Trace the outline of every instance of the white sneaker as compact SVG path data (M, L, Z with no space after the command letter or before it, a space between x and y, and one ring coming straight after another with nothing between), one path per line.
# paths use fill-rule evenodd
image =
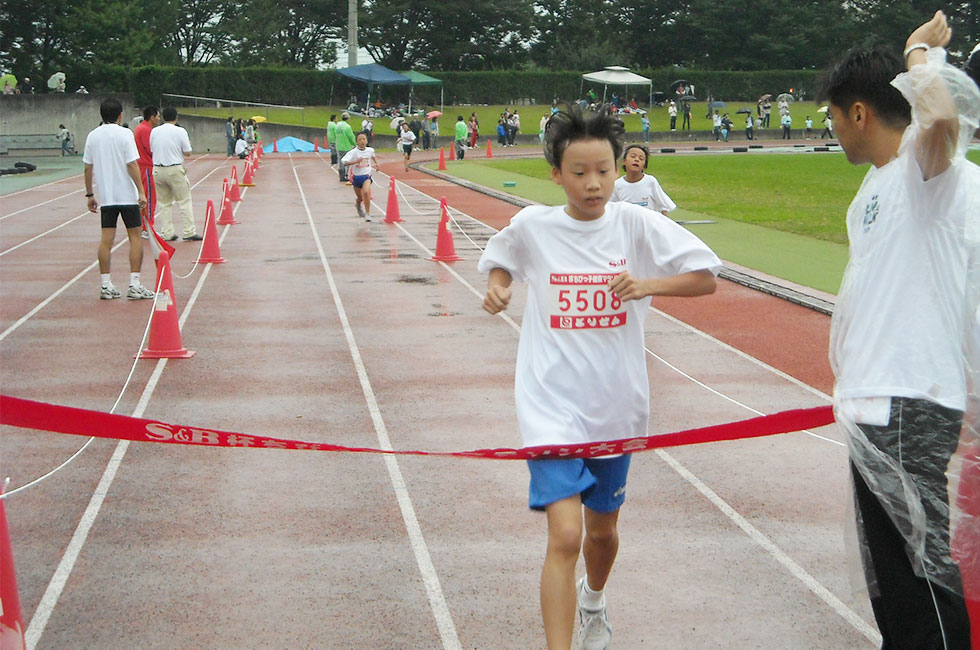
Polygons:
M371 222L372 220L371 216L370 214L366 214L365 213L364 218L366 222Z
M141 233L141 238L145 240L149 240L149 232L146 230L142 230Z
M357 202L356 206L357 212L359 217L364 218L365 216L365 212L361 204Z
M121 294L112 284L108 284L110 285L101 287L100 299L106 300L111 299L119 298Z
M154 298L154 292L141 285L137 286L129 286L127 293L127 299L132 300L150 299Z
M584 608L579 599L578 604L578 617L579 621L578 640L581 650L605 650L611 641L612 628L607 617L605 603L600 610L589 610ZM584 588L585 576L576 583L576 594L580 595Z

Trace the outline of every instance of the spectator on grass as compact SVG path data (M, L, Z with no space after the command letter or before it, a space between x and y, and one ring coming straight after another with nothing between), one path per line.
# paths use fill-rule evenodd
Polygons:
M341 120L336 127L336 144L338 159L337 165L339 178L340 183L350 184L347 167L342 160L345 154L353 149L357 146L355 136L349 123L350 115L346 111L341 114Z
M539 138L542 144L545 139L545 134L547 123L550 117L550 115L546 113L542 117L539 122Z
M143 108L142 114L143 120L135 127L134 134L139 155L139 170L141 182L148 200L145 223L144 221L142 229L143 238L148 237L148 228L153 226L156 211L157 199L153 173L153 159L150 144L150 137L152 130L161 122L158 107L150 105Z
M682 102L682 109L683 114L682 125L682 130L691 130L691 109L690 102Z
M824 139L826 137L834 138L833 127L833 122L832 117L828 111L823 120L824 128L821 134L821 139Z
M712 118L713 128L713 132L716 141L721 140L722 120L719 110L715 109Z
M670 100L668 107L669 123L669 127L671 131L676 131L676 122L678 111L676 104L674 100Z
M905 44L906 61L884 48L850 50L827 76L821 91L849 163L872 165L849 207L846 219L850 256L832 319L831 364L835 375L834 412L847 441L861 553L883 648L971 648L971 633L960 563L977 564L976 534L966 533L957 558L951 550L951 517L955 510L958 530L976 531L977 513L950 504L955 478L972 476L978 467L975 452L956 454L978 444L976 428L961 427L978 390L965 381L973 359L964 364L964 335L976 325L976 306L965 299L975 292L965 272L971 251L966 236L980 211L980 178L965 154L980 116L980 90L959 70L944 62L951 33L942 11L912 32Z
M456 157L461 160L464 158L467 140L468 140L468 132L467 125L462 115L458 115L455 127L455 138L454 145L456 148Z
M327 127L327 140L331 155L331 164L338 164L338 156L336 144L337 142L337 137L336 133L337 129L336 114L331 114L329 120Z
M421 129L421 125L420 114L414 115L409 123L409 128L415 137L413 146L417 151L420 145Z
M502 147L506 146L507 142L507 126L503 118L498 121L498 125L496 130L498 138L498 145Z
M182 241L199 241L203 238L196 233L190 189L184 166L184 156L193 152L187 132L184 128L177 125L178 113L176 108L169 106L163 109L162 114L163 123L150 131L150 149L152 153L154 169L153 173L157 196L161 211L161 227L158 232L165 241L175 241L177 237L172 216L172 208L175 203L179 208L182 220Z
M433 117L431 121L430 127L431 135L431 146L435 149L438 145L439 128L438 121L438 117Z
M649 142L650 126L650 121L648 116L645 112L641 116L641 126L643 135L643 139L644 143ZM676 109L674 119L676 120Z
M479 134L479 126L478 119L474 111L469 118L467 129L469 140L469 147L475 149Z
M22 94L27 95L34 94L34 90L33 86L29 77L25 77L23 81L19 86Z
M235 136L234 125L233 120L234 120L233 116L229 116L226 122L225 131L227 150L227 156L234 156Z
M100 104L102 124L88 134L83 156L84 168L84 180L88 211L101 214L101 234L98 255L101 282L100 299L113 299L122 296L112 283L110 273L112 248L118 219L122 216L129 244L130 282L126 298L134 300L154 297L154 293L142 286L140 274L144 248L140 237L141 216L140 211L146 207L146 196L140 179L138 161L139 155L133 133L121 126L122 105L116 98L108 98ZM98 180L98 199L93 191L94 181Z
M728 137L734 125L727 112L721 117L721 127L723 139L726 142L728 142Z
M244 134L240 134L236 140L235 153L236 156L241 159L245 159L248 155L249 147Z
M813 122L810 116L808 114L805 119L805 127L804 129L805 137L807 140L811 139L813 128Z
M791 135L792 119L791 114L787 112L781 116L780 123L782 131L781 138L787 140L791 139Z

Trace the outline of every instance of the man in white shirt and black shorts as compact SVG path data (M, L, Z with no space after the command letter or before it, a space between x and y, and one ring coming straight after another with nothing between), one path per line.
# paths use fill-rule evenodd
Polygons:
M173 223L171 212L171 205L176 202L179 206L182 218L182 236L184 241L199 241L203 238L196 233L189 184L183 164L185 154L189 154L192 150L186 130L176 124L178 111L173 107L165 107L162 112L163 124L153 129L150 139L150 148L152 152L154 169L153 173L160 213L161 226L159 232L164 241L175 241L177 237Z
M87 206L90 212L101 212L101 238L98 250L98 259L101 277L101 299L119 298L121 294L112 284L110 278L111 247L114 241L117 219L122 216L130 246L130 285L126 296L130 299L154 298L154 293L141 285L140 274L143 252L141 236L141 211L147 207L146 193L140 180L138 163L139 155L133 133L120 125L122 110L121 104L117 99L109 98L102 102L99 109L104 123L88 134L83 157ZM93 190L93 181L98 179L98 199Z

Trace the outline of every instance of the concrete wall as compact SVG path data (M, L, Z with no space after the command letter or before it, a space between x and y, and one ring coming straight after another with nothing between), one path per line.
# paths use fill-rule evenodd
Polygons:
M60 124L64 124L74 136L76 149L80 154L84 149L84 145L87 134L102 123L98 106L110 95L65 93L49 93L37 95L0 95L0 135L58 134ZM111 95L120 100L123 106L123 120L128 123L136 114L132 96L127 94Z

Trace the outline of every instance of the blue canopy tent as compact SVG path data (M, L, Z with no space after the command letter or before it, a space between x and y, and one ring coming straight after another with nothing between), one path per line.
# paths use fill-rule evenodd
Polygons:
M410 85L413 81L408 77L375 63L370 63L346 68L338 69L338 73L349 78L366 83L368 88L367 102L365 108L370 105L370 97L374 85Z

